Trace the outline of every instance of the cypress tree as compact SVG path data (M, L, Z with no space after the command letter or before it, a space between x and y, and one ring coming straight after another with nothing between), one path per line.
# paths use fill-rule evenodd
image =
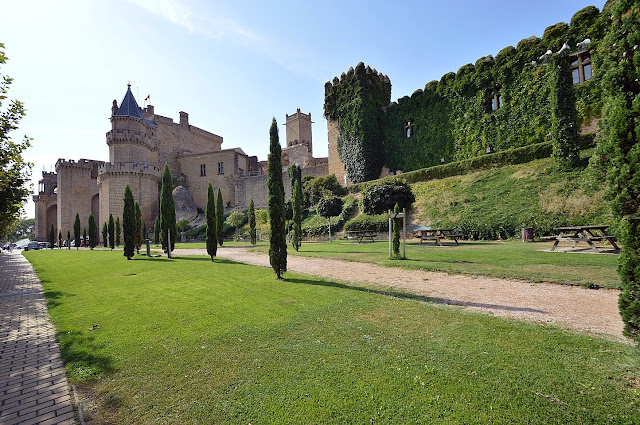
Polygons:
M597 153L592 159L593 163L601 162L605 169L608 186L606 194L616 225L617 231L616 235L622 246L618 260L618 272L620 276L622 289L619 300L619 307L624 325L623 333L640 345L640 247L640 86L637 82L640 78L640 49L636 49L640 42L640 28L637 22L640 15L640 4L635 0L620 0L611 7L612 22L600 49L603 58L598 71L602 77L602 85L604 97L604 117L600 122L601 133L598 137Z
M75 245L76 249L79 249L80 243L80 235L81 227L80 222L79 213L77 213L75 218L73 231L74 229L74 237Z
M569 65L569 57L564 53L552 55L550 64L553 68L551 74L551 95L550 99L553 148L553 153L556 163L560 169L568 170L577 166L579 161L579 155L578 136L576 116L575 99L572 76Z
M108 226L106 222L104 224L103 222L102 233L102 237L103 245L105 248L108 247Z
M115 226L115 244L118 248L121 242L120 239L121 231L121 227L120 218L118 217L116 217Z
M154 244L157 245L159 244L160 238L160 226L159 217L156 217L155 221L154 230Z
M87 244L87 229L85 226L83 229L83 237L84 245L86 248Z
M249 216L248 218L250 230L250 236L251 244L254 245L256 244L256 223L255 210L253 198L251 198L249 208Z
M216 208L216 222L217 240L220 246L224 245L223 244L223 238L224 216L224 205L220 188L218 188Z
M108 229L109 245L112 251L114 249L115 245L115 226L114 219L112 214L109 215L108 225Z
M61 231L59 231L58 238L58 248L61 249L62 247L62 235Z
M143 223L143 227L142 236L143 241L145 241L147 238L147 232L146 223L147 222Z
M207 190L206 217L206 244L207 252L210 256L213 262L217 252L217 221L215 196L211 182L209 182Z
M302 234L301 226L302 220L302 205L303 201L301 188L300 181L296 179L294 183L292 195L293 223L292 245L297 252L301 246Z
M49 237L50 248L53 249L55 244L55 231L53 223L52 223L50 228Z
M126 185L124 196L123 219L124 256L129 260L133 257L135 248L134 243L135 239L135 205L133 195L129 185Z
M278 132L277 122L274 116L269 132L270 136L270 151L268 159L267 187L268 189L268 211L270 223L270 244L269 253L270 263L275 272L278 279L282 279L282 273L286 272L287 266L287 250L285 224L284 187L282 176L281 149Z
M136 251L139 255L140 248L142 243L142 215L140 206L138 202L135 202L135 226L136 224L135 233L135 243Z
M177 233L176 224L176 217L174 200L172 195L173 187L172 179L168 165L165 163L162 180L160 207L161 211L160 218L160 223L162 239L162 248L167 251L168 257L171 257L171 252L175 247L175 241ZM168 242L170 239L170 245Z
M67 249L70 249L71 241L70 231L68 231L67 234Z
M98 231L96 222L95 218L93 214L90 214L88 222L89 232L89 245L91 249L92 250L93 250L97 243L98 235Z

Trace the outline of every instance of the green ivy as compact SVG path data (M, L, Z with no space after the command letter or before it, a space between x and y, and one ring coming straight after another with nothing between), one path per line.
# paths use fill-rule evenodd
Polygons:
M575 13L570 24L560 23L552 25L545 30L542 38L533 37L520 41L516 48L508 45L495 56L482 57L474 64L463 65L456 73L449 73L417 90L411 95L389 104L391 86L388 78L361 64L325 85L325 117L339 120L338 152L352 181L356 183L377 178L383 164L393 171L412 171L440 165L443 158L445 163L479 157L489 152L498 152L543 142L552 130L552 111L553 67L538 58L548 50L556 53L566 41L575 53L577 43L587 38L592 40L590 47L594 72L592 79L580 85L568 87L575 96L574 126L581 122L588 123L593 116L600 116L602 107L598 52L603 35L610 25L608 21L609 12L600 13L597 8L590 6ZM493 94L500 92L503 106L493 112L491 105ZM411 122L411 132L407 134L405 124Z

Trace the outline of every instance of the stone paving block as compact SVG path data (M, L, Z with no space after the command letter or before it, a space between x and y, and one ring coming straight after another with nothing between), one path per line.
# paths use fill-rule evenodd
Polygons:
M18 251L0 254L0 423L4 425L21 424L75 424L76 420L68 385L58 345L55 340L55 330L50 322L42 286L29 262Z

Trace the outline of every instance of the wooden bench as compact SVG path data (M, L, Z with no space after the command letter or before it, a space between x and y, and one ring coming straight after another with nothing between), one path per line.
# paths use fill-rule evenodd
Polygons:
M454 233L454 229L427 229L425 230L420 230L418 235L415 237L420 238L420 245L424 241L434 241L438 246L443 246L441 240L444 239L454 240L455 244L457 245L459 244L458 239L462 238L462 233Z
M375 242L375 237L377 237L377 232L370 230L360 230L356 231L347 231L344 239L353 240L357 240L358 243L363 243L365 238L370 238L371 242Z

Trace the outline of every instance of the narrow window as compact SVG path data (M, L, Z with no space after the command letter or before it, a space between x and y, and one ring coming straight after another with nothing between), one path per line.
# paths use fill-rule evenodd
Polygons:
M222 162L218 162L218 173L219 175L223 175L224 173L224 163Z
M572 79L574 85L582 83L591 79L592 77L592 70L590 54L588 51L584 53L580 54L573 58L570 65L572 74Z
M501 108L503 104L501 94L500 87L496 87L493 91L488 92L488 96L487 102L490 106L490 111L488 108L486 112L490 112L495 111Z
M200 167L200 176L206 176L206 164L201 164Z
M409 138L414 135L414 119L404 120L404 124L403 126L404 130L404 134L406 138Z

